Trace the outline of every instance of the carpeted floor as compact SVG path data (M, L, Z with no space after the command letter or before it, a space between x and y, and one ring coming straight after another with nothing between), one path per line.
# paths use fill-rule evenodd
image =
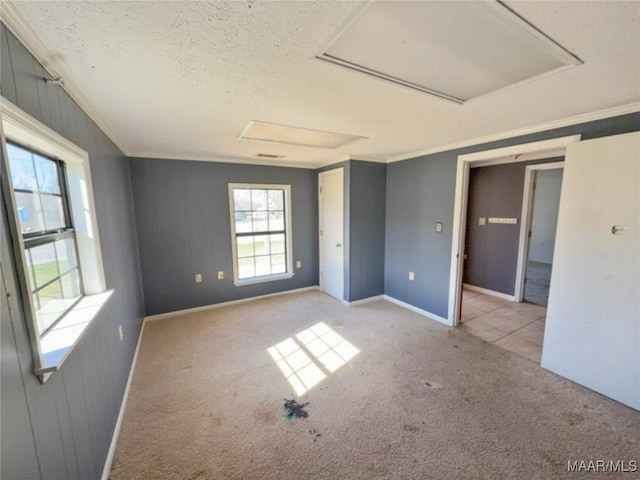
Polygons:
M382 300L350 308L317 291L280 296L184 316L147 322L111 473L110 480L159 479L193 480L216 479L494 479L618 478L615 474L567 473L568 460L640 460L640 413L541 369L536 363ZM284 399L294 399L305 406L309 418L285 418ZM284 373L316 385L298 398ZM282 367L282 356L292 365Z

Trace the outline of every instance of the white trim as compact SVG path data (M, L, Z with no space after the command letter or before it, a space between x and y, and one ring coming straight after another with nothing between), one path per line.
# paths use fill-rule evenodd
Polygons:
M559 128L623 115L640 111L640 102L636 102L597 111L573 116L534 125L473 138L412 152L389 156L386 162L391 163L441 152L475 146L480 146L483 144L496 141Z
M214 154L210 155L169 154L165 153L137 151L131 151L126 155L131 158L140 158L166 160L172 160L225 163L253 165L260 165L280 167L299 168L315 170L325 165L318 163L309 163L300 161L281 159L248 158L234 157L219 157ZM342 155L340 158L330 161L327 165L349 160L349 155Z
M236 287L247 285L291 278L294 276L293 261L292 226L292 208L291 185L277 184L230 183L228 185L231 239L232 249L233 275L233 282ZM285 248L287 267L286 272L265 276L257 276L244 279L239 279L236 239L236 233L234 195L233 196L234 189L243 189L284 190L285 230ZM268 232L253 232L257 235Z
M324 277L322 269L323 267L324 253L322 243L322 237L323 225L321 222L323 218L322 184L321 180L326 176L336 174L341 174L343 181L343 234L342 243L344 248L344 239L345 234L344 229L344 184L345 180L344 171L344 167L339 167L334 169L329 170L318 173L318 230L319 252L319 290L324 291ZM342 260L343 272L343 289L343 296L340 300L345 303L344 296L344 267L345 269L344 253L347 249L343 248L343 262Z
M532 159L528 154L539 152L543 154L548 151L557 154L559 149L565 149L568 145L580 141L582 135L573 135L548 140L517 145L467 154L458 156L454 205L454 215L452 227L452 236L451 259L449 292L448 321L453 326L457 326L459 322L458 310L460 306L462 283L463 256L465 236L469 171L472 163L482 162L483 166L495 163L504 163L504 157L512 157L510 164Z
M437 315L425 310L419 308L390 296L386 294L382 296L384 300L402 307L409 310L437 321L451 327L451 324L449 320L443 317Z
M349 307L359 306L360 305L369 303L378 300L384 299L384 295L382 294L354 301L349 302L351 301L342 300L343 304Z
M89 101L87 97L79 86L74 82L73 78L64 68L62 64L43 42L18 11L11 1L3 0L0 10L0 19L52 77L61 77L64 81L62 87L78 105L99 127L124 154L129 156L128 152L107 123Z
M130 368L128 378L124 392L115 427L113 432L107 457L103 469L101 480L109 480L110 472L114 457L119 435L123 421L131 385L139 353L145 327L146 319L143 319L136 347Z
M468 290L473 291L484 294L510 301L515 302L515 296L506 294L492 290L465 283L463 284L463 288Z
M262 299L277 296L318 290L318 286L317 285L267 294L251 297L214 304L204 306L158 314L145 317L145 321L152 321L159 320L176 316L179 316L211 310Z
M534 177L533 172L541 170L564 169L564 162L553 162L544 164L530 165L525 168L525 175L523 197L523 202L521 216L521 224L519 236L519 242L516 279L514 294L515 301L520 302L524 301L523 300L526 270L529 248L530 239L528 233L531 226L531 208L533 204L533 191Z

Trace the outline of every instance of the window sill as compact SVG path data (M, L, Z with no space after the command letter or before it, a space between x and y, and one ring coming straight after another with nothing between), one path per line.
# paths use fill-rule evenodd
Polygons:
M115 291L110 290L103 293L83 297L64 317L58 324L40 339L40 366L35 372L40 378L43 383L47 380L51 373L59 369L103 307Z
M292 278L294 275L294 273L284 273L282 274L270 275L266 276L256 277L248 279L238 280L234 280L234 286L241 286L254 284L268 282L277 280L288 279Z

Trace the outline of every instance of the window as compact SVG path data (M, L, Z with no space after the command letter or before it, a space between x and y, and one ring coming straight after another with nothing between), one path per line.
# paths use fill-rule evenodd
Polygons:
M75 233L72 223L64 163L15 144L7 143L7 154L14 194L16 214L23 239L24 251L29 289L35 311L37 332L41 336L57 323L61 318L82 296L82 285L79 269Z
M291 256L290 223L290 185L229 184L234 272L235 285L240 285L293 277Z
M17 297L29 334L35 375L44 383L61 365L113 293L106 289L101 251L94 204L89 157L87 153L0 96L0 119L3 131L0 166L4 213L11 239L9 246L16 271L19 290Z

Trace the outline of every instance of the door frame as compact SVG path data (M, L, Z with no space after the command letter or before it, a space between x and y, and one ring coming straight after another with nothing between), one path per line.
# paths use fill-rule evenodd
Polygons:
M514 292L515 302L522 302L523 300L527 261L528 257L530 238L528 234L531 228L535 173L538 171L549 170L564 169L564 162L552 162L548 163L540 164L526 166L525 171L524 187L518 250L518 256L515 287Z
M463 254L465 242L465 236L470 168L484 166L504 164L533 160L537 158L547 158L555 156L564 156L567 146L581 140L581 134L541 141L482 151L458 156L454 205L454 214L452 228L452 238L448 314L448 323L454 327L459 324L461 303L463 264Z
M318 175L318 230L319 252L319 289L324 292L324 285L323 264L324 256L322 240L323 235L322 234L323 225L321 223L323 216L323 209L321 185L322 178L334 174L341 173L343 180L343 223L342 246L343 244L342 253L343 269L342 276L343 282L342 295L342 299L344 302L344 277L345 259L344 236L345 236L344 225L344 167L340 167L321 172Z

